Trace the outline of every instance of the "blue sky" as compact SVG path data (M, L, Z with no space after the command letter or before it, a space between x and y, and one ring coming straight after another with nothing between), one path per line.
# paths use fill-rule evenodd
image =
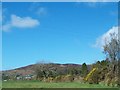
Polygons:
M12 69L18 67L24 66L26 65L33 64L39 61L44 61L58 63L74 63L81 64L85 62L85 63L90 64L96 62L97 60L101 60L105 58L105 56L102 52L101 48L95 47L95 46L97 39L107 32L113 27L117 27L117 14L118 8L117 3L82 3L78 2L64 3L51 3L53 2L47 3L24 3L14 3L10 2L12 3L3 3L3 25L2 42L3 48L2 46L3 60L2 58L3 64L3 68L4 70L8 69Z

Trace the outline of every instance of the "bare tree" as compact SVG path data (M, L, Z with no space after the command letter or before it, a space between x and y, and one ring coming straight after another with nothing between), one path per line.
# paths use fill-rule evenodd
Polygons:
M118 75L120 67L119 69L119 63L118 63L120 59L120 42L118 38L118 34L114 33L111 33L110 35L110 39L109 37L108 40L106 38L105 45L102 47L104 48L104 52L106 55L109 61L111 62L109 66L109 73L111 74L111 78L118 77L119 79Z

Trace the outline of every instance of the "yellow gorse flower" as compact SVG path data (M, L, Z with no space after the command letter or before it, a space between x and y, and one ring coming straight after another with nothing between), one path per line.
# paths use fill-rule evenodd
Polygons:
M87 81L90 77L96 70L98 68L93 68L84 79L85 80Z

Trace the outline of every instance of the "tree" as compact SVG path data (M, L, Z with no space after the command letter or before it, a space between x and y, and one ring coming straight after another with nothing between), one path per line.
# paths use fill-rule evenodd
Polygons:
M86 63L83 63L82 66L81 70L82 69L81 71L82 73L83 78L84 76L85 78L88 73L88 69Z
M45 64L38 64L40 63L36 64L36 65L35 69L34 67L36 75L36 79L40 79L40 80L44 77L46 76L46 68L44 68Z
M103 47L104 49L104 53L106 54L106 56L110 62L109 68L109 72L111 80L112 82L112 79L115 79L113 78L118 77L118 73L120 72L119 69L118 65L119 67L119 63L118 63L120 59L120 42L118 38L118 34L114 33L111 33L110 36L111 37L107 39L110 39L105 41L105 45Z
M10 76L8 74L2 73L2 80L9 80L10 78Z
M118 50L119 45L117 37L118 36L114 33L113 33L109 35L111 36L111 37L109 42L106 42L105 46L104 44L104 52L109 60L111 61L111 65L112 73L116 73L117 68L118 54L119 48Z

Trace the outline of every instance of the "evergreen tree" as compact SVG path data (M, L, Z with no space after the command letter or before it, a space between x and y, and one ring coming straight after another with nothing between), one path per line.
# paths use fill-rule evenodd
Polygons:
M88 68L85 62L84 64L83 62L82 66L81 70L82 68L81 72L82 70L82 76L85 77L86 77L86 76L88 73Z

